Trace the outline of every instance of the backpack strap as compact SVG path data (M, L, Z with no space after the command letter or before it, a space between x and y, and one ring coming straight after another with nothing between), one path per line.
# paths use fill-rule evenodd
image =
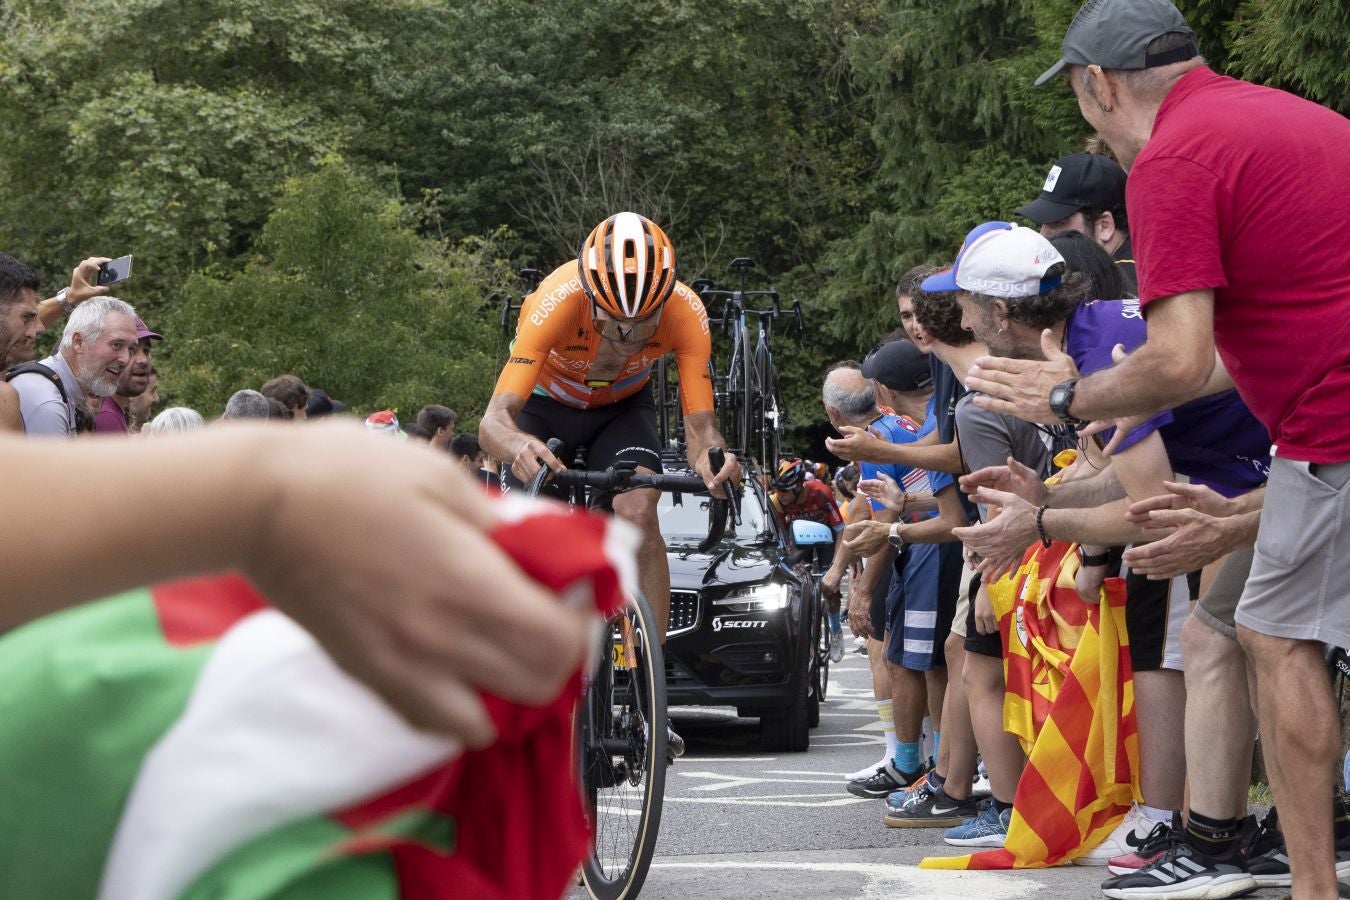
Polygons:
M71 402L60 376L55 370L36 361L29 361L14 366L4 372L3 377L6 382L12 381L15 377L25 374L38 374L53 382L57 388L64 403L69 406Z

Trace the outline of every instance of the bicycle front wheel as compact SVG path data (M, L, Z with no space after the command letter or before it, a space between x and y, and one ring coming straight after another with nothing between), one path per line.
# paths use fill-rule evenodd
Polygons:
M632 596L614 627L607 635L595 676L583 697L578 716L578 756L585 801L594 827L594 843L583 865L584 880L590 896L599 900L625 900L636 897L645 879L654 852L660 824L667 759L667 721L664 660L654 616L644 597Z

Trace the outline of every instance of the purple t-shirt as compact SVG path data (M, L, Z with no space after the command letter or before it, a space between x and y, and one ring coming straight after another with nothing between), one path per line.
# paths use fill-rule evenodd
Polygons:
M125 415L120 406L112 397L103 398L102 406L95 416L95 433L100 434L126 435L129 431Z
M1231 498L1265 484L1269 469L1271 441L1265 426L1257 420L1234 389L1197 399L1150 417L1126 436L1118 452L1131 447L1155 431L1160 434L1174 470ZM1113 365L1111 348L1120 343L1128 352L1143 344L1148 334L1138 300L1098 301L1079 305L1067 322L1065 348L1084 376Z

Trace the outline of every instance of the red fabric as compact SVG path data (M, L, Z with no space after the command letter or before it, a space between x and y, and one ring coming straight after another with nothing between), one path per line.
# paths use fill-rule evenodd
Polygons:
M806 491L801 502L797 504L781 504L781 511L785 522L789 523L798 519L805 519L825 524L834 529L842 526L844 522L830 489L816 479L803 482ZM778 494L780 504L783 494Z
M166 642L173 646L186 647L217 640L239 620L265 607L267 603L248 580L237 573L176 581L151 587L151 595Z
M348 856L386 852L392 859L404 900L555 900L563 894L588 849L590 831L572 758L572 710L580 691L579 671L550 704L539 708L523 707L486 694L483 698L500 734L497 742L486 750L465 752L447 764L388 792L331 815L357 834L340 849ZM489 536L532 578L556 592L580 583L591 585L596 610L603 615L614 615L623 605L622 585L604 547L611 520L591 513L571 513L542 503L532 516L496 527ZM169 583L152 588L152 597L166 641L179 647L217 640L239 620L267 605L248 580L234 574ZM448 851L414 835L380 832L379 826L418 811L433 811L452 821L454 840Z
M415 809L434 809L455 821L455 846L448 852L411 838L392 837L350 845L347 852L388 852L393 860L403 900L530 900L555 900L563 894L588 849L590 831L572 758L572 711L581 687L578 672L554 701L543 708L526 708L486 694L484 698L501 737L490 749L472 751L398 789L334 816L353 829L365 828ZM530 575L545 586L557 591L582 581L592 584L597 612L610 616L623 606L619 577L604 552L609 520L595 515L550 510L495 528L490 537Z
M1127 185L1127 206L1143 304L1192 290L1215 290L1215 343L1245 402L1268 429L1282 456L1321 464L1350 460L1350 417L1345 416L1345 398L1350 395L1350 262L1344 227L1350 200L1350 121L1333 111L1290 94L1225 77L1202 67L1186 74L1170 92L1159 111L1151 137L1131 168Z

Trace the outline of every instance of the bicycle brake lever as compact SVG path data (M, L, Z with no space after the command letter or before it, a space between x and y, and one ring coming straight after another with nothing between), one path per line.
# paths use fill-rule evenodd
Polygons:
M733 527L739 527L740 523L739 497L731 485L724 482L722 487L727 496L727 499L712 498L713 502L726 504ZM720 471L725 464L725 451L719 447L709 448L709 462L714 474Z
M526 489L528 496L533 497L537 495L551 474L551 470L547 465L543 465L543 460L537 457L537 461L541 463L541 468L531 480ZM556 437L548 440L545 445L548 451L556 457L563 451L564 443Z

